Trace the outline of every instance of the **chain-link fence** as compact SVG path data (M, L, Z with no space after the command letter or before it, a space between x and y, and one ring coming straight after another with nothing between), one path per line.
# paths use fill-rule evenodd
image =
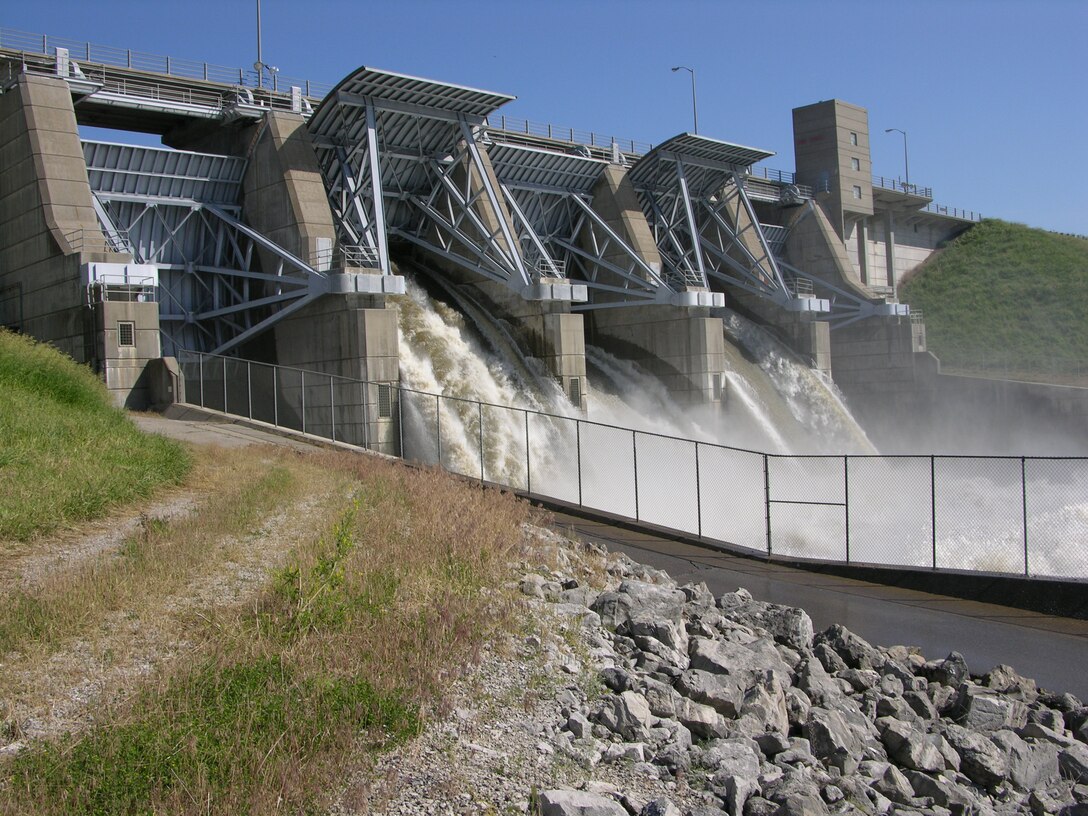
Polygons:
M777 555L848 562L1088 579L1088 457L814 455L773 454L678 438L564 416L413 390L396 383L369 383L321 373L184 351L180 357L184 402L440 467L453 473L710 540Z

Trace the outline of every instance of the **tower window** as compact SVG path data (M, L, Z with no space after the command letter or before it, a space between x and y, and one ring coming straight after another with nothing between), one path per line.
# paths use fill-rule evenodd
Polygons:
M850 132L850 144L854 146L858 146L858 134L855 132Z
M851 169L854 171L860 171L860 160L855 157L851 159Z
M570 379L568 387L569 398L572 405L579 408L581 404L581 390L580 379L576 377Z
M858 185L854 185L852 189L853 191L853 198L860 200L862 197L862 188Z
M122 321L117 323L118 346L125 347L131 347L135 345L134 338L134 322Z

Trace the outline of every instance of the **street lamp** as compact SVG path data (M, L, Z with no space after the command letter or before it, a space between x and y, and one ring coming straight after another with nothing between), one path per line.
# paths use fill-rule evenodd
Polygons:
M909 175L909 164L907 146L907 132L897 128L887 128L884 133L899 132L903 137L904 152L905 174L905 187L910 188Z
M694 123L694 133L698 135L698 124L696 98L696 86L695 69L685 66L672 67L672 72L676 72L680 70L686 70L691 74L692 94L693 115Z

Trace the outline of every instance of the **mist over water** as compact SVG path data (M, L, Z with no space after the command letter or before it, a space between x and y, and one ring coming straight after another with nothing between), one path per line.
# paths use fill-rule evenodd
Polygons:
M460 295L456 309L431 297L409 278L407 295L399 300L402 385L405 457L441 465L455 472L763 551L767 544L766 489L774 497L772 528L775 553L842 560L848 522L851 561L926 566L943 567L1022 573L1025 565L1024 518L1031 541L1027 566L1032 574L1088 576L1088 498L1084 493L1083 463L1032 462L1024 474L1032 489L1025 507L1020 460L854 457L846 477L843 453L873 454L873 446L853 420L834 386L802 363L763 330L732 312L723 314L727 334L728 392L725 406L681 407L656 378L600 349L588 346L589 389L587 416L580 416L538 361L525 357L502 322ZM789 454L833 453L838 455L806 458ZM698 449L685 439L708 443Z

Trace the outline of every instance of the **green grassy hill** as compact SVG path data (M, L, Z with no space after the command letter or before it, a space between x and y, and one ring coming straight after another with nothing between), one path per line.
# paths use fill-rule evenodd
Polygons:
M985 220L941 249L902 282L899 299L924 312L929 350L941 359L945 370L1041 381L1088 384L1088 244L1088 240L1055 234L999 220Z
M148 495L162 484L178 484L189 470L191 460L183 447L161 437L145 435L118 409L113 407L105 387L93 373L50 347L0 328L0 540L26 540L76 521L98 517L115 505Z

